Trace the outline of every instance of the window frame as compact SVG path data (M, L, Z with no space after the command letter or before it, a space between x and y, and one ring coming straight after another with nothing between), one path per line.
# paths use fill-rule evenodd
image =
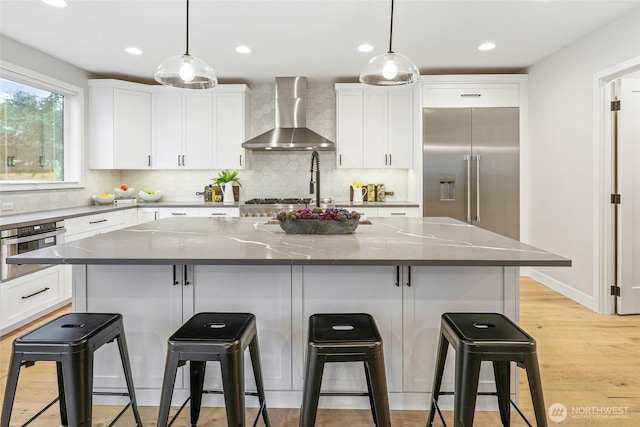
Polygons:
M53 182L49 181L0 181L0 193L15 191L79 188L83 187L83 143L85 139L84 130L85 100L83 88L71 84L37 72L0 60L0 77L47 91L58 93L64 96L63 134L64 152L64 181Z

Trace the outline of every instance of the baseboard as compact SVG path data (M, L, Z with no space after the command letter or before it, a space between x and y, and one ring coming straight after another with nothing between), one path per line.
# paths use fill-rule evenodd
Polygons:
M593 297L575 289L570 286L547 275L533 268L528 268L528 277L533 279L551 289L597 313L598 311L597 302Z

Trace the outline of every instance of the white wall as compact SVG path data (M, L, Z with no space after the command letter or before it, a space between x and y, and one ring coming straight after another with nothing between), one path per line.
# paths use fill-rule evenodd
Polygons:
M60 190L26 191L1 191L0 196L3 202L13 202L15 207L14 211L5 211L0 214L5 215L62 208L73 206L87 205L91 203L91 195L99 188L112 188L119 182L120 171L92 171L88 169L88 154L85 149L84 158L83 188ZM0 58L5 61L54 78L71 84L84 89L88 94L88 73L76 67L13 40L0 35ZM86 141L87 133L87 128L85 124L85 134L81 140ZM89 103L85 102L85 109ZM3 186L0 190L7 190ZM85 110L85 119L88 114Z
M596 191L593 187L596 171L594 171L593 82L594 74L640 55L640 8L633 12L529 67L529 213L529 228L530 244L572 259L572 268L539 268L530 270L530 275L550 287L594 310L598 309L597 265L602 261L594 258L594 247L597 243L594 231L596 218L593 209Z

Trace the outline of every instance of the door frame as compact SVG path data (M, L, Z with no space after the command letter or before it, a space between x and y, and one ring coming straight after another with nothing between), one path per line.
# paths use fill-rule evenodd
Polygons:
M610 104L612 98L611 83L615 80L633 72L640 71L640 56L621 63L594 74L593 79L593 128L594 139L593 144L594 180L593 184L594 192L594 219L593 226L597 244L594 247L594 294L597 298L597 311L602 314L615 314L615 296L610 295L610 287L613 283L615 269L613 239L614 234L613 221L614 210L610 202L610 196L613 186L613 125Z

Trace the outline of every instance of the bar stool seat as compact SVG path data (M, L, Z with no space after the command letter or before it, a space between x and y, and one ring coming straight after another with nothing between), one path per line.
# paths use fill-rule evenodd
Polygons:
M315 425L319 398L321 395L344 396L369 396L374 425L386 427L390 425L390 418L382 339L373 317L364 313L344 313L342 314L313 314L309 319L306 364L300 420L299 427L311 427ZM320 392L325 362L363 362L368 393L333 392L329 393Z
M159 409L158 426L165 427L171 425L190 399L190 409L191 425L196 426L199 416L203 393L220 393L224 395L228 427L245 426L245 394L259 396L260 409L253 424L255 427L261 415L266 426L270 426L266 405L259 354L256 320L254 315L249 313L198 313L191 318L168 339L168 347ZM168 421L174 385L178 367L183 365L189 360L190 374L190 396L183 404L168 424ZM203 390L206 364L207 361L219 361L221 366L223 390ZM244 382L244 352L248 346L250 354L257 391L253 393L245 393Z
M438 396L454 394L454 426L459 427L472 427L477 394L497 395L502 426L510 426L511 404L530 427L531 425L510 397L510 362L516 362L517 366L526 369L537 425L541 427L547 427L547 422L543 394L537 358L536 341L522 329L504 315L497 313L444 313L441 318L441 330L435 371L431 406L427 426L432 426L436 409L444 425L444 421L438 405ZM455 393L440 391L449 344L456 350L455 379ZM493 364L496 392L482 393L477 392L481 362L490 360Z
M38 361L56 361L59 396L28 421L25 425L31 422L59 400L61 424L72 426L91 426L92 420L93 386L93 353L104 344L117 340L121 360L123 367L128 393L119 393L103 392L99 394L129 396L129 402L115 418L111 426L122 416L130 405L137 425L142 425L136 401L122 318L121 314L85 313L69 313L55 319L14 340L2 411L2 427L9 426L21 366L30 367Z

